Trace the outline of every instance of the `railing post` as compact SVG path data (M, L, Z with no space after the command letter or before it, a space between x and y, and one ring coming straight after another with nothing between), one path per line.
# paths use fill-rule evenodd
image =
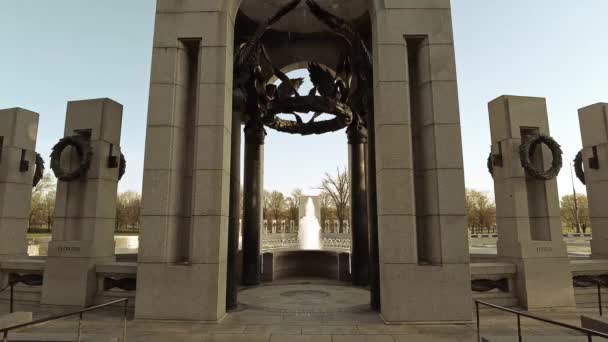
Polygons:
M128 302L128 298L124 303L124 307L123 318L124 322L123 333L123 338L122 342L126 342L127 340L127 318Z
M10 304L9 313L13 313L14 311L14 282L10 279L9 278L10 284Z
M79 313L78 326L77 337L77 341L80 342L81 342L81 324L83 316L83 312Z
M592 342L592 334L590 333L588 333L588 342Z
M3 333L3 342L8 342L8 330L5 330Z
M517 314L517 319L518 337L518 341L521 342L522 342L521 325L521 318L520 314Z
M476 316L477 334L477 338L478 342L481 342L480 331L480 317L479 306L479 302L477 301L475 301L476 311Z
M598 280L597 282L598 298L599 313L601 317L603 314L601 291L601 284Z

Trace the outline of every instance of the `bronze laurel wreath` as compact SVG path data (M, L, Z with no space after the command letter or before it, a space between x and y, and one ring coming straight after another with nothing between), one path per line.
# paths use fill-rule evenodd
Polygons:
M90 167L93 151L88 141L79 136L71 136L60 139L58 143L53 147L51 155L51 168L58 180L69 182L78 179L86 174ZM80 160L79 167L75 170L71 172L67 172L61 168L61 154L67 146L72 146L76 151Z
M121 152L120 158L119 169L118 180L121 180L124 175L126 171L126 160L123 154Z
M522 166L531 177L541 180L550 180L556 178L562 167L562 155L563 153L560 145L551 137L543 135L539 135L531 138L520 146L520 158ZM551 152L553 157L550 170L545 171L534 166L531 160L533 157L536 147L541 144L545 144Z
M584 173L583 162L583 158L582 151L579 151L576 156L574 160L574 167L576 176L582 183L586 185L585 172Z
M39 184L40 180L43 178L45 167L44 165L45 163L43 159L39 153L36 153L36 157L35 164L36 168L34 173L32 186L35 187Z

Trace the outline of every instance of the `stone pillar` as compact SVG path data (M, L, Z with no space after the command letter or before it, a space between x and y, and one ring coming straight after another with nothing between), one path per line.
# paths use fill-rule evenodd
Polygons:
M58 179L52 239L49 244L44 275L41 304L84 306L90 305L97 290L97 280L95 269L97 264L115 261L115 244L114 239L118 173L118 165L110 167L109 158L119 158L122 117L122 105L108 98L68 102L64 136L80 136L89 141L92 151L90 168L82 178L69 182ZM80 161L74 149L66 148L61 156L61 165L65 171L77 167Z
M228 236L227 267L227 283L226 304L227 310L237 309L237 293L238 285L237 280L238 276L237 261L237 257L239 245L240 227L240 217L241 211L240 207L241 195L240 167L241 147L241 122L240 117L234 115L232 125L232 132L237 132L231 136L231 157L230 172L231 176L230 185L229 231Z
M352 223L352 242L351 246L352 260L352 281L354 286L367 286L369 282L369 241L367 195L366 160L367 128L360 124L355 120L347 130L349 149L349 174L351 187L350 192L351 207L350 208L350 220ZM343 230L341 233L345 233L346 228L341 221Z
M272 282L274 279L274 257L273 253L269 252L267 252L262 254L262 265L261 280L265 282Z
M266 134L263 125L256 120L249 120L245 126L245 145L244 176L243 223L243 272L242 281L245 286L254 286L260 284L260 255L261 247L260 234L262 225L263 182L263 147ZM271 222L272 233L276 233L276 220Z
M382 5L377 5L371 10L374 65L374 109L379 257L381 313L387 322L439 322L471 321L471 290L468 245L466 234L465 194L460 121L450 5L449 1L438 1L431 9L409 1L386 2Z
M348 253L339 253L338 256L338 269L339 279L337 280L344 282L351 281L350 260L350 254Z
M525 172L520 160L519 151L520 145L532 136L540 134L549 135L548 117L545 99L541 98L509 96L502 96L489 103L490 121L492 140L492 151L494 162L494 183L497 213L498 243L498 258L515 263L518 270L515 283L516 292L520 301L520 305L529 309L556 307L575 307L569 261L565 243L562 238L559 201L556 179L545 181L532 178ZM542 150L537 148L535 161L537 165L547 167L551 161L551 153L543 146Z
M234 1L209 0L205 1L158 1L153 47L142 199L142 226L146 227L140 234L135 315L137 319L185 320L217 322L226 315L226 289L231 142L232 128L233 39L235 10Z
M370 306L373 310L380 311L381 307L380 290L380 270L379 265L380 263L379 254L377 195L376 166L376 151L375 116L372 112L369 116L367 125L368 129L368 136L366 164L368 212L369 248L370 261L369 266L370 292ZM352 225L349 223L349 230L352 231Z
M608 258L608 214L605 209L607 198L608 182L608 103L598 103L579 110L579 118L583 147L583 161L590 217L591 221L592 233L591 248L592 258Z
M20 108L0 110L0 259L20 257L27 257L27 235L31 206L32 184L35 167L36 155L35 151L39 114Z

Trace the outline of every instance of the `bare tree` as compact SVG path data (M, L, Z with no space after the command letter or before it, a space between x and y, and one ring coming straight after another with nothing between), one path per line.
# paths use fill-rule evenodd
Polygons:
M488 195L482 192L470 189L466 189L466 193L465 204L466 208L468 225L472 233L482 233L485 228L489 234L496 224L496 209L495 205Z
M274 220L280 220L283 215L286 208L286 201L285 197L282 193L277 191L272 191L274 192L269 193L268 198L268 218Z
M45 193L54 190L56 187L56 179L52 173L52 172L47 171L44 175L43 177L38 183L32 190L32 196L37 195L35 194Z
M336 177L326 173L325 177L322 181L321 185L319 189L329 197L333 203L336 211L336 215L339 222L339 232L343 234L343 221L347 219L349 207L350 190L349 178L345 168L342 172L338 167Z
M286 199L288 215L290 220L298 221L298 216L300 204L300 200L303 195L303 194L302 190L298 188L298 189L293 190L290 196Z
M116 230L131 229L139 229L140 223L139 219L140 215L141 201L141 195L136 192L129 191L127 192L119 193L117 197L116 216Z
M336 218L336 215L331 196L327 192L323 191L320 195L320 207L321 223L324 232L329 233L329 230L326 229L325 222L327 220L332 220Z
M46 228L50 230L52 226L52 221L54 214L54 209L56 189L56 180L51 172L47 172L36 186L33 188L32 193L30 217L29 224L30 228Z
M577 234L581 232L577 229L577 221L585 234L590 225L590 221L587 196L580 194L576 194L577 205L574 204L574 195L566 195L561 198L560 204L562 225L568 230L576 230Z

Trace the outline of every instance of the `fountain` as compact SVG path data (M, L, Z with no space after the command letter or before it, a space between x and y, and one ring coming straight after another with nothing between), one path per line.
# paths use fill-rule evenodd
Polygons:
M320 238L320 232L321 228L318 219L315 214L315 207L313 201L311 197L309 197L306 206L305 215L301 218L300 223L298 237L299 241L300 249L307 250L317 250L321 249Z

